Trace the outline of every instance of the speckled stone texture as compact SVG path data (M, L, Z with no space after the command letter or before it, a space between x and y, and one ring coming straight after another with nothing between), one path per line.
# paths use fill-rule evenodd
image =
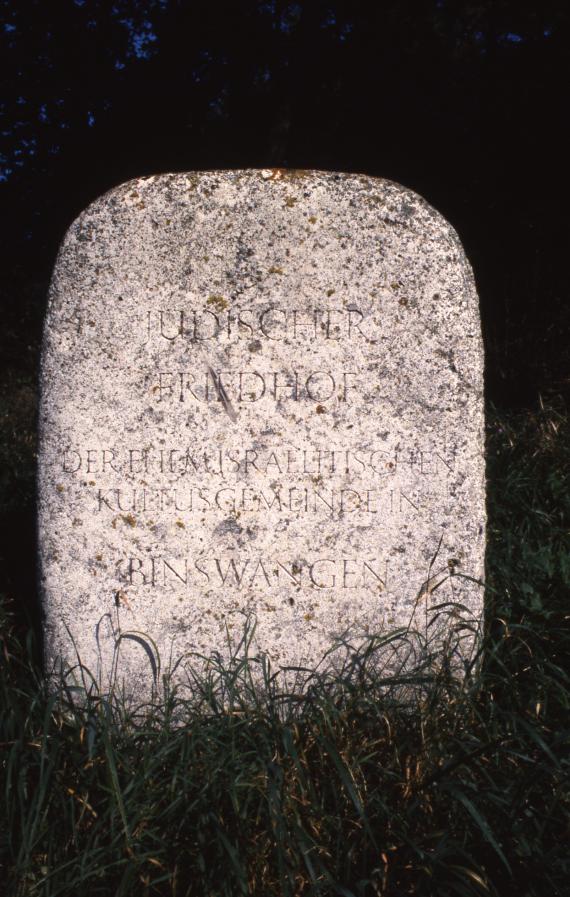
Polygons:
M316 664L339 636L352 640L407 624L414 615L424 626L426 610L450 600L463 605L463 615L480 621L484 603L479 580L484 573L485 522L482 351L478 305L472 274L457 236L449 224L417 195L393 183L360 175L272 170L157 175L123 184L92 204L70 227L57 261L46 319L42 374L39 526L46 654L49 664L81 662L103 686L116 670L127 689L140 692L181 656L178 678L195 656L227 651L227 637L238 639L249 612L257 619L254 647L268 653L275 666Z

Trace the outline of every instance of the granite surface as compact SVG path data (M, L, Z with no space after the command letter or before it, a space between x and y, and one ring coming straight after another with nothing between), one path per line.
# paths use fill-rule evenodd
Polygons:
M407 624L443 602L459 602L464 616L481 620L484 594L476 582L484 573L485 519L482 348L478 304L472 273L453 228L420 197L396 184L367 176L271 169L153 176L123 184L93 203L70 227L55 266L45 326L41 387L39 499L40 563L48 663L81 664L104 685L114 673L136 693L182 656L179 677L193 656L227 651L227 640L240 637L247 614L256 616L255 647L267 652L276 666L315 664L340 636L353 640Z

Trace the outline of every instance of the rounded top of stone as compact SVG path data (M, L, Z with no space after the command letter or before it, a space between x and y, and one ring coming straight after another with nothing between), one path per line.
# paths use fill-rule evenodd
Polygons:
M236 188L246 184L252 190L275 188L275 198L279 199L282 192L305 192L311 185L322 190L334 205L353 204L358 200L369 206L377 206L379 219L391 224L407 228L416 234L438 239L449 239L462 253L462 246L456 231L446 218L415 191L389 179L360 173L349 173L312 169L291 169L275 167L267 168L203 170L145 175L120 183L92 201L69 226L68 235L88 223L95 223L105 216L106 211L119 205L142 209L144 200L178 191L182 195L195 192L206 201L211 198L218 187L224 185Z

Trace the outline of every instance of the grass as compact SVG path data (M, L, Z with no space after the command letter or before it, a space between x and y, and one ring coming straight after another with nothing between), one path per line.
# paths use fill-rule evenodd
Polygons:
M249 630L230 664L213 663L197 674L194 698L186 701L173 692L142 714L97 694L84 703L71 689L49 697L41 681L33 632L22 627L14 601L3 601L0 685L0 877L8 895L199 895L203 897L334 895L369 895L567 897L570 893L570 550L570 423L564 409L552 405L518 415L489 414L489 611L481 661L460 677L440 653L432 653L426 633L393 633L390 646L401 651L412 637L424 647L415 668L390 676L377 660L386 647L381 638L348 655L344 668L333 677L313 675L305 694L278 695L272 670L263 658L248 657Z

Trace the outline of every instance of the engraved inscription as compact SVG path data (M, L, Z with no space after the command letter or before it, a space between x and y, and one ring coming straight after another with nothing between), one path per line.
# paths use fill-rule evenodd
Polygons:
M372 340L374 331L364 312L359 307L337 308L285 308L271 304L257 309L245 309L237 312L227 311L217 311L204 307L199 310L189 308L165 309L148 313L146 319L147 337L172 342L179 340L194 342L220 341L227 342L243 339L261 338L277 342L305 340ZM228 304L224 297L211 297L214 305Z
M215 450L198 451L188 448L75 448L64 451L61 456L61 470L76 482L85 499L86 510L96 513L129 513L155 517L162 514L200 517L204 511L215 515L240 514L317 515L338 519L346 515L365 516L369 515L396 516L427 512L434 498L449 499L449 474L455 470L455 450L417 450L372 448L357 450L340 447L285 449L279 446L250 448L234 446ZM141 474L145 479L144 485L137 484Z
M290 372L257 370L237 371L224 370L216 372L209 369L199 374L186 371L161 371L150 376L149 390L159 403L170 400L181 402L224 402L224 394L239 403L253 403L267 397L276 402L286 400L297 402L307 401L325 403L332 399L342 402L350 402L353 393L358 387L355 373L344 371L337 374L327 370L305 371L294 370Z
M406 470L423 477L440 476L455 470L456 448L407 449L401 446L396 449L377 448L359 449L336 447L320 448L316 446L301 448L265 447L249 448L236 445L225 448L198 450L189 447L147 448L87 448L79 446L62 450L59 461L63 473L105 474L112 471L119 474L174 474L180 476L193 474L229 476L233 474L241 477L255 472L271 475L279 474L298 475L343 475L369 473L382 478Z
M312 590L331 590L337 588L347 590L363 588L380 592L387 588L388 564L378 559L338 558L331 557L289 561L282 559L263 557L242 559L204 556L199 558L176 558L154 557L147 559L133 557L120 561L118 565L120 577L125 584L157 588L165 585L170 581L211 588L222 587L240 590L256 588L269 589L283 585L295 588L307 586Z

